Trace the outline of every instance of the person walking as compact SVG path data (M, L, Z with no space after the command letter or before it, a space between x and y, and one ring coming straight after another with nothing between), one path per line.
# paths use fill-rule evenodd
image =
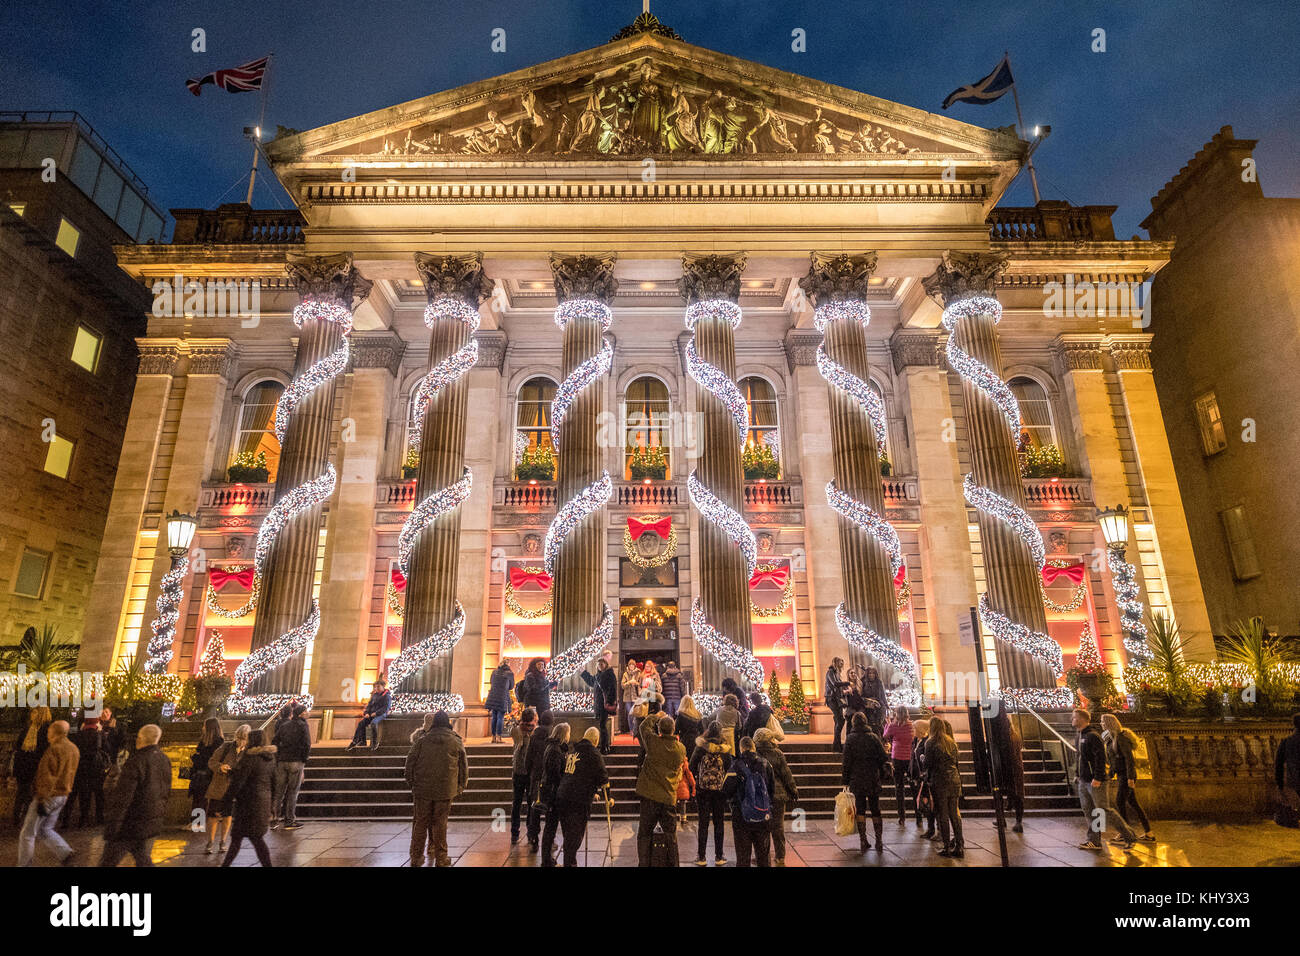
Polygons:
M153 867L152 848L154 841L162 831L171 789L171 761L159 747L163 731L157 724L146 724L138 730L135 751L125 762L115 786L111 791L104 829L104 844L99 867L115 867L128 852L137 867Z
M61 827L71 826L74 814L78 817L77 828L84 828L92 824L102 826L104 822L104 784L108 769L107 755L103 750L102 732L95 717L86 717L80 728L71 738L80 755L72 792L62 814Z
M937 835L933 797L933 789L930 785L925 759L925 749L931 721L924 719L917 719L913 724L914 736L912 746L912 757L909 767L909 774L916 788L916 798L914 808L916 825L919 829L925 821L926 828L922 839L933 840Z
M744 723L742 735L755 739L758 731L768 726L774 714L770 706L764 703L762 695L756 691L749 694L750 709Z
M229 794L233 800L232 825L230 831L230 846L220 866L230 867L239 852L243 839L247 838L253 845L260 864L264 867L272 866L265 835L270 825L272 780L276 747L265 743L265 733L260 730L253 730L248 734L247 747L237 765L230 773Z
M358 722L352 741L346 749L350 751L367 747L367 740L373 729L373 743L369 749L378 749L381 737L380 726L391 710L392 700L386 678L381 676L373 683L370 697Z
M889 758L883 742L872 730L864 713L855 713L844 746L842 765L842 781L854 795L857 828L861 852L865 853L872 845L866 831L866 818L869 809L872 818L877 852L883 851L883 820L880 805L880 793L882 781Z
M527 767L527 758L530 741L537 724L537 713L532 707L523 709L519 723L510 731L513 743L512 765L511 845L518 844L521 822L521 809L524 816L528 813L526 808L529 791L529 775Z
M593 717L598 733L600 753L607 754L611 749L610 718L618 712L619 694L618 680L605 657L601 657L596 664L596 671L594 675L584 669L579 672L579 676L592 690L592 703Z
M674 719L678 738L686 748L686 758L689 764L693 756L696 745L696 740L703 732L702 719L692 696L688 695L681 699L676 715Z
M657 699L662 702L664 700L663 695L662 681L659 674L658 667L653 660L647 660L641 675L641 698Z
M1081 807L1088 825L1087 836L1079 845L1080 849L1103 850L1103 834L1107 826L1113 825L1120 835L1119 843L1124 850L1131 849L1136 842L1136 835L1120 813L1115 812L1108 795L1108 773L1105 744L1092 722L1090 712L1084 709L1076 709L1072 716L1072 725L1078 733L1077 748L1077 789Z
M563 839L563 866L576 868L578 851L586 837L592 802L595 796L609 781L607 769L598 746L601 736L596 727L589 727L565 760L565 767L556 791L554 811L558 816Z
M710 820L713 824L716 866L724 866L727 862L724 852L726 800L723 790L733 757L719 723L713 720L704 735L697 739L688 765L696 781L696 794L698 813L698 849L696 866L707 866L706 854Z
M66 720L51 721L46 732L47 746L39 762L32 783L32 795L24 817L19 836L17 866L29 866L34 856L37 841L47 845L59 858L62 865L70 865L75 854L70 846L54 828L73 786L80 755L75 745L68 739L69 725Z
M723 698L723 704L716 713L714 718L720 726L729 750L733 756L737 754L737 745L744 723L744 719L739 708L739 702L735 694L727 693Z
M1012 724L1005 708L1000 708L992 721L992 747L996 749L999 762L999 787L1013 811L1015 820L1012 831L1016 833L1023 833L1023 822L1025 787L1022 739L1016 727Z
M1139 742L1135 733L1122 725L1114 714L1102 714L1101 723L1111 772L1117 780L1117 788L1114 805L1116 810L1132 827L1134 822L1141 821L1143 833L1136 838L1143 843L1155 843L1148 817L1138 801L1136 790L1137 777L1136 752ZM1023 765L1020 776L1023 782Z
M948 734L945 720L937 717L931 717L925 751L926 770L934 804L934 812L943 846L939 853L941 857L964 858L964 840L959 805L961 789L958 751L955 740Z
M277 725L272 743L276 748L271 807L271 828L275 829L282 824L285 830L295 830L302 827L296 818L296 802L311 748L311 736L306 717L307 707L300 703L294 703L288 718Z
M831 710L834 723L832 746L832 752L843 752L842 733L845 725L843 692L847 689L847 683L841 676L844 665L843 659L835 657L828 668L825 676L823 692L826 705Z
M685 675L675 660L669 660L660 678L661 689L664 699L663 709L666 714L676 719L681 701L685 695L686 689Z
M512 710L511 693L515 686L514 674L508 662L504 660L491 673L489 692L485 701L490 717L491 744L504 743L505 729L505 717Z
M215 754L225 743L219 720L213 716L205 720L199 742L190 758L191 770L189 789L192 811L206 807L208 793L214 774L210 767L210 761Z
M526 761L526 769L529 779L527 801L527 837L531 852L535 853L539 850L542 818L538 797L544 769L544 760L547 743L551 733L554 720L552 712L547 710L540 713L537 726L531 734Z
M205 854L210 856L214 851L214 838L216 842L215 852L220 855L226 851L226 842L232 826L233 793L230 789L231 775L238 766L247 750L252 728L244 723L236 729L233 740L225 743L213 754L208 764L214 775L208 787L206 823L208 836Z
M637 738L637 727L633 722L632 711L640 697L641 683L641 673L635 658L629 658L621 679L622 700L624 709L624 715L627 731L633 738Z
M742 737L740 741L740 753L732 762L722 790L731 804L733 831L738 867L750 867L751 855L757 867L771 867L771 796L775 789L775 780L771 765L756 753L756 747L752 738Z
M674 735L676 722L665 714L656 721L648 718L641 723L640 734L646 755L638 776L636 791L640 804L637 844L639 867L652 866L653 834L656 826L660 827L667 845L668 865L675 868L679 864L676 834L677 820L676 808L678 787L685 758L685 748Z
M530 662L523 678L515 687L515 696L522 706L535 708L539 715L551 711L550 692L558 686L556 682L547 679L547 661L543 658L535 658Z
M433 714L430 728L413 743L405 761L404 777L412 792L414 809L410 850L411 867L423 867L426 851L437 867L451 866L447 836L448 819L453 800L465 791L468 780L468 765L466 751L461 737L452 729L450 717L444 710Z
M560 816L556 808L556 795L564 773L569 746L571 727L566 721L554 724L547 742L542 761L542 778L539 786L537 801L545 817L541 845L543 868L556 866L554 855L554 841L559 828Z
M33 795L33 787L38 767L49 745L48 729L52 722L52 714L48 707L40 706L29 709L27 724L19 732L13 744L13 771L16 787L12 818L14 828L21 827Z
M784 814L798 802L797 784L784 754L779 748L777 739L772 729L764 727L758 730L754 739L757 754L771 766L774 783L774 788L771 794L771 840L774 864L778 867L785 867L786 847L784 831Z
M882 740L889 746L897 801L898 822L900 826L906 826L909 771L912 758L914 731L906 706L899 706L894 709L892 718L884 729Z

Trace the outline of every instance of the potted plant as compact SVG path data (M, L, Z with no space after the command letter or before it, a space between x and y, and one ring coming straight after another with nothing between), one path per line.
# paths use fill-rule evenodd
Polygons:
M764 444L751 443L747 444L742 454L742 463L745 480L774 480L778 478L780 473L779 462L771 448Z
M555 460L549 446L539 446L532 449L525 450L521 456L515 470L516 480L550 480L554 477L555 469Z
M1102 661L1095 639L1089 626L1085 624L1074 665L1066 671L1067 686L1073 691L1086 697L1091 705L1099 705L1117 694L1113 678Z
M1245 621L1237 621L1231 626L1229 636L1221 642L1218 655L1220 662L1245 672L1244 676L1253 684L1253 700L1246 701L1244 693L1235 694L1247 705L1241 709L1262 714L1277 714L1290 713L1296 688L1293 679L1287 675L1300 661L1300 655L1292 648L1268 633L1262 617L1257 616Z
M418 470L420 458L417 449L412 446L407 449L402 468L402 476L404 480L409 480L415 478Z
M1063 457L1058 446L1053 443L1036 447L1025 443L1020 452L1020 469L1023 478L1046 478L1061 477L1064 473Z
M268 481L269 475L269 469L264 451L256 452L247 451L238 453L227 471L227 480L236 483L263 483Z
M661 445L648 448L636 448L633 452L629 465L629 473L632 480L654 479L663 481L666 477L668 463L666 453Z

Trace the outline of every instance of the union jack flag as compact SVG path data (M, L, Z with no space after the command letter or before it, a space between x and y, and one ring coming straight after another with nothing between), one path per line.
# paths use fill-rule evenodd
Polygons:
M196 96L200 95L201 87L207 84L212 84L223 90L234 93L260 90L266 74L269 59L269 55L234 68L217 70L198 79L190 79L186 81L187 88Z

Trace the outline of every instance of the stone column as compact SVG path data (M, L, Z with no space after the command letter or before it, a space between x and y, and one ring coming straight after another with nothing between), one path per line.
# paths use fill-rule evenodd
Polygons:
M305 375L319 363L346 350L353 307L369 293L370 283L358 275L348 254L321 257L309 256L291 257L285 270L296 285L301 301L293 316L300 330L294 372L294 382L317 382L293 407L284 433L274 495L275 503L302 498L303 491L289 498L299 488L326 475L330 467L330 446L338 368L330 374ZM310 620L316 612L313 594L323 501L308 495L301 508L295 508L277 536L262 569L259 601L250 644L253 651L268 647ZM301 690L304 657L297 651L249 683L248 695L294 695Z
M478 355L472 336L478 325L478 308L491 292L492 283L483 272L481 253L441 256L417 253L415 259L429 300L424 319L431 331L426 392L431 395L421 428L415 498L417 506L460 481L464 475L468 372ZM401 646L404 651L450 625L456 615L461 516L459 507L452 507L430 521L415 537L406 571L407 583ZM408 693L448 693L451 688L453 656L449 650L411 673L394 691Z
M743 472L741 462L743 443L731 410L718 393L737 388L734 328L740 322L740 278L747 257L743 254L733 255L688 255L683 257L683 275L678 284L688 305L687 324L694 333L693 346L699 360L714 368L726 381L719 383L719 392L702 387L698 394L703 422L700 439L703 449L693 476L733 514L732 523L743 527ZM708 622L723 638L747 652L753 652L748 580L751 572L743 552L718 522L702 512L699 527L697 560L693 561L698 599ZM741 672L725 668L712 653L701 654L701 686L707 691L717 691L725 677L732 675L743 687L750 683ZM752 545L752 533L745 526L741 535L748 534Z
M993 374L999 384L1004 382L996 325L1001 311L993 305L981 310L980 303L994 300L996 277L1006 267L1006 258L987 254L948 253L935 273L924 280L925 291L945 306L945 323L950 330L949 362L962 378L974 484L1002 497L1027 515L1015 438L1003 409L954 358L953 346ZM976 507L987 582L986 598L991 611L1046 638L1047 626L1041 595L1040 567L1029 545L1008 523ZM1051 667L1000 638L997 645L1001 685L1011 688L1053 688L1057 683Z
M596 383L600 371L585 376L579 366L599 358L609 324L609 308L619 284L613 275L615 255L563 257L552 253L551 263L557 300L556 321L563 331L561 366L563 381L552 405L552 422L561 417L558 433L557 492L561 512L601 478L610 479L601 466L602 451L597 442L602 387ZM589 637L601 623L605 608L606 524L603 509L596 507L566 530L558 515L546 539L559 541L553 564L552 659ZM581 690L583 686L575 675L562 683L565 690Z

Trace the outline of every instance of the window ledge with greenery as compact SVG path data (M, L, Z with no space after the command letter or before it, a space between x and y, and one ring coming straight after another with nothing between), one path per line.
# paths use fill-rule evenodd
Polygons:
M227 481L234 483L254 484L265 483L269 480L270 472L265 452L242 452L235 456L233 463L227 468Z

